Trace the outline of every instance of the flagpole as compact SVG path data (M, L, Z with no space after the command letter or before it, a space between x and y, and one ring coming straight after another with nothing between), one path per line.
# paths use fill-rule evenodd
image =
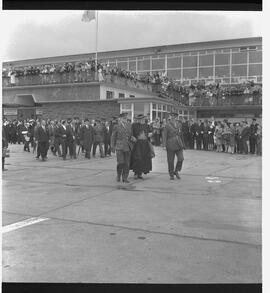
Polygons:
M98 55L97 57L98 51L98 10L96 10L96 46L95 59L96 71L97 73L97 69L98 61L97 62L98 58L97 60Z

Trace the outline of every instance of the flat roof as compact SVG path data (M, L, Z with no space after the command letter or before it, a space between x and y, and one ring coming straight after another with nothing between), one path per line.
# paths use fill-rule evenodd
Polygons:
M175 44L155 46L135 48L131 48L118 50L108 51L102 51L98 52L100 58L112 58L145 55L157 54L172 53L182 51L189 51L209 49L227 48L234 47L243 46L262 45L262 37L250 37L248 38L224 39L202 42L193 42L189 43ZM34 65L50 63L58 63L71 61L88 60L96 55L93 51L88 53L84 53L78 54L46 57L20 60L9 61L3 62L3 65L7 66L10 64L19 66L30 65Z

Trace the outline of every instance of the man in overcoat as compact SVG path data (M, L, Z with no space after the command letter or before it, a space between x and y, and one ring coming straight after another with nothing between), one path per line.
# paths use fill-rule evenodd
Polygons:
M69 152L70 158L76 159L76 127L75 123L76 123L75 119L72 120L71 118L66 121L68 122L67 129L67 145Z
M132 147L132 140L135 140L132 137L131 124L127 122L127 113L123 113L119 115L119 123L114 127L111 139L111 149L113 153L116 151L117 163L117 182L120 182L122 175L122 182L129 183L128 179L129 171L130 159Z
M164 131L164 142L166 147L167 153L167 157L168 169L170 177L170 180L174 180L174 174L178 180L179 178L180 180L179 172L181 171L184 158L183 155L183 149L185 148L182 130L180 129L180 125L176 119L178 115L177 113L171 113L170 116L170 120L166 125ZM175 168L174 167L174 161L175 155L177 158L177 162Z
M81 146L83 146L85 151L85 158L90 159L90 154L91 150L94 140L94 131L92 125L91 126L89 120L87 117L84 121L84 125L81 127L80 136Z
M38 145L42 161L45 161L46 156L47 158L47 154L49 147L49 139L50 137L49 130L44 119L41 122L40 126L37 129L37 137Z

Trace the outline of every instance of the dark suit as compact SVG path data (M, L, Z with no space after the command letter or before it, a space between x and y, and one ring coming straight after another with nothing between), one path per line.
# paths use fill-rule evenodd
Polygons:
M198 128L198 134L197 145L197 149L200 150L201 150L202 147L203 137L205 127L204 127L203 123L201 123Z
M80 137L81 145L84 147L85 151L85 158L86 158L90 159L90 154L91 150L94 140L94 131L92 126L91 125L87 126L85 125L81 127L80 133Z
M242 145L242 147L243 153L248 154L248 150L247 141L249 140L250 134L250 127L247 126L243 128L240 134L240 142Z
M256 145L257 137L257 125L253 124L251 124L250 127L250 136L249 140L250 144L250 152L251 154L255 154Z
M182 139L183 144L184 142L183 135L179 124L174 125L172 122L168 122L170 123L167 123L164 129L164 145L166 146L167 154L168 170L171 177L173 177L175 172L181 171L184 158L183 155L183 150L184 144L182 147L179 143L179 138ZM174 162L175 154L177 157L177 162L174 170Z
M105 125L104 127L104 144L105 152L105 156L110 155L111 155L111 149L110 142L111 138L110 127L108 129Z
M41 126L40 125L37 129L37 134L38 146L40 153L41 156L43 160L47 157L47 153L49 148L49 131L48 127L44 126L44 128Z
M204 125L203 141L203 149L207 151L208 151L209 138L209 134L211 133L209 133L211 130L209 125Z
M118 123L114 128L111 138L111 148L116 150L117 160L117 174L120 179L121 175L123 180L127 180L129 174L130 156L131 155L132 143L130 142L131 134L131 124L127 123Z
M68 126L67 124L67 147L69 151L70 158L72 158L76 159L76 127L69 124Z
M103 148L104 142L104 126L102 125L97 125L95 126L94 127L94 139L93 152L93 156L95 156L96 151L96 147L99 146L100 156L103 157L104 157L104 152Z
M66 159L67 151L67 137L68 135L67 126L65 126L65 129L63 125L61 125L58 130L59 135L60 139L60 143L62 147L62 153L63 159Z

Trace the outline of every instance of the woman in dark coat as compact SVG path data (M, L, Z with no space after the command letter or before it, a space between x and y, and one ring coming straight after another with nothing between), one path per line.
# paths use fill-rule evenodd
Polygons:
M145 123L145 119L144 115L140 114L136 118L138 122L132 124L132 136L136 138L136 141L133 148L131 155L130 166L130 170L133 170L136 179L143 179L142 174L142 173L146 174L150 172L152 169L152 162L153 152L147 137L147 126Z

